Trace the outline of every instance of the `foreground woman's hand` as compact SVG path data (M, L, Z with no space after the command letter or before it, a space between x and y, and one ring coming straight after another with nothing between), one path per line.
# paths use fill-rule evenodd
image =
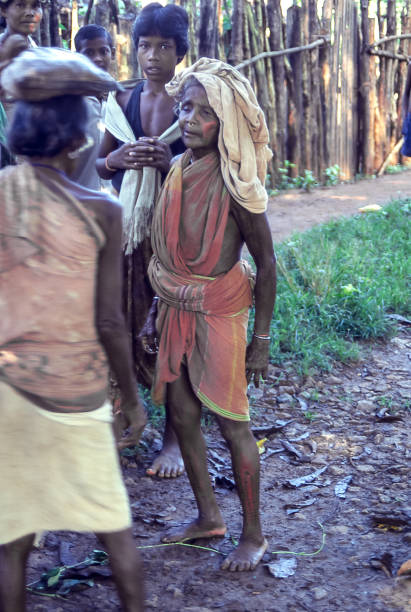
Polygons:
M143 406L139 399L131 402L123 402L119 411L114 416L114 429L117 441L117 445L119 450L138 445L143 431L147 422L147 417Z

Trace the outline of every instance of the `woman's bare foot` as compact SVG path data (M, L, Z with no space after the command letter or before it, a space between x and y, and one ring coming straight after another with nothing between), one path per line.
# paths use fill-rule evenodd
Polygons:
M263 544L258 545L248 540L240 540L240 542L236 549L230 553L221 565L221 569L232 571L247 571L254 570L255 568L261 560L267 548L268 544L267 540L264 537Z
M170 423L170 420L166 412L166 420L163 438L163 444L162 449L150 467L146 471L147 476L157 476L161 478L175 478L184 473L185 469L177 437Z
M175 478L183 474L185 470L183 461L178 443L164 445L160 453L153 462L151 466L146 470L146 474L150 476L157 476L161 478Z
M201 521L198 519L186 525L182 525L170 531L162 538L162 542L167 543L173 543L204 538L223 537L226 532L226 527L223 522L214 523L210 522Z

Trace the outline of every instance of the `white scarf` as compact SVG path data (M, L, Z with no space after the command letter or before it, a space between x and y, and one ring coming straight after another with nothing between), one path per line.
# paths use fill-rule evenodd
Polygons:
M147 166L140 170L131 169L125 170L119 195L119 199L123 207L123 247L126 254L131 254L136 247L150 234L154 206L161 186L161 172L155 168ZM136 138L133 131L116 99L114 94L110 92L107 102L105 118L105 127L114 137L123 142L135 142ZM182 136L177 121L160 135L159 139L169 145Z

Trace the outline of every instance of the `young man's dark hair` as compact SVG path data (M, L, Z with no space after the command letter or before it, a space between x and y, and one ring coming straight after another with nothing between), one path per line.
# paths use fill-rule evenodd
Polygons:
M93 40L97 38L101 38L105 39L110 47L114 47L112 38L109 32L103 27L99 25L94 24L90 24L80 28L77 33L74 39L75 48L77 52L80 52L83 40Z
M182 60L187 51L189 46L188 39L188 17L186 11L182 8L174 4L169 4L163 7L159 2L155 2L148 5L141 11L134 24L132 34L134 44L137 49L140 36L149 36L157 34L165 38L171 38L175 40L177 53L180 62Z

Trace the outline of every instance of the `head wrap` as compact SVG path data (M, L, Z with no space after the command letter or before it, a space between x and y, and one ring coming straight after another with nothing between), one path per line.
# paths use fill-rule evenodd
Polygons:
M218 140L218 147L220 154L222 175L226 186L234 200L251 212L262 213L267 209L267 194L264 186L265 182L267 163L273 155L268 145L269 137L264 115L249 82L241 73L231 66L221 61L208 58L201 58L191 66L178 73L166 86L167 94L178 98L188 78L194 77L205 89L209 103L220 121L220 128Z
M121 88L112 76L96 66L93 62L83 55L71 52L63 49L42 47L24 51L14 58L1 74L0 83L7 96L15 100L40 101L59 96L68 95L97 95Z

